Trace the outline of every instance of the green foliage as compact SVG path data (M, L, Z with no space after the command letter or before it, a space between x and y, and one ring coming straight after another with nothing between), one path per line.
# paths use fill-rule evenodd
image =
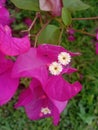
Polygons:
M70 25L72 21L71 15L67 8L63 7L65 8L62 8L62 19L65 25L66 26Z
M18 0L11 0L15 5L17 7L21 9L30 10L35 11L39 11L39 0L20 0L22 1Z
M41 43L47 43L54 44L58 44L59 37L60 33L60 30L57 26L53 25L48 25L41 33L38 39L38 40L39 45Z
M90 6L86 4L80 0L63 0L64 7L68 8L71 12L83 10L88 9Z

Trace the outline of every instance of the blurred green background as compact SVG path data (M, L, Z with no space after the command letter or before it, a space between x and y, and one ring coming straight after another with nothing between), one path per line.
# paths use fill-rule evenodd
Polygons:
M14 105L17 99L17 94L15 95L11 101L7 104L0 108L0 130L98 130L98 55L95 54L95 44L96 43L92 42L92 38L78 33L75 34L76 38L76 42L69 42L65 36L65 34L63 37L62 44L65 48L70 50L73 51L78 51L82 53L82 55L78 57L74 58L73 65L74 67L78 68L79 71L71 76L70 75L70 80L71 82L77 80L78 80L83 84L83 88L81 92L74 98L69 102L66 108L62 114L61 113L61 118L60 122L58 126L53 126L52 121L50 118L37 121L30 121L27 117L22 107L18 110L14 109ZM98 14L98 0L83 0L92 7L84 11L80 11L75 13L73 17L90 17L97 16ZM98 28L98 20L89 20L85 21L74 21L73 26L78 29L86 29L88 32L95 33L95 29ZM31 13L26 13L26 11L21 11L21 14L20 12L16 14L16 18L19 24L15 23L13 24L13 28L17 30L25 28L24 27L24 26L21 22L23 17L27 17L28 15L31 19ZM9 9L10 10L12 15L14 14L14 5L13 7L9 1L8 5Z

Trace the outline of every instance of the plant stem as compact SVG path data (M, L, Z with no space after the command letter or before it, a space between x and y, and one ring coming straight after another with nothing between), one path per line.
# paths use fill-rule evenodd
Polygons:
M38 38L40 34L50 22L52 20L48 20L43 26L40 30L36 35L35 40L34 47L36 47L38 39Z
M39 16L39 12L37 12L35 17L29 28L27 30L23 30L20 32L28 32L30 35L30 32L36 21Z
M30 32L30 31L34 25L36 21L39 16L39 12L37 12L35 17L33 21L28 29L28 32Z
M98 18L98 16L94 17L90 17L86 18L72 18L72 20L97 20Z
M62 36L64 29L63 27L61 30L61 31L58 42L58 45L60 45L62 41Z
M93 37L97 37L95 36L97 35L93 34L80 30L75 29L74 28L75 32L83 33L81 34L87 35Z

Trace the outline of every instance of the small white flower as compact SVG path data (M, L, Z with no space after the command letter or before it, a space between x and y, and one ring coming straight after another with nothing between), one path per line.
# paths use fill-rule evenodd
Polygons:
M49 70L52 75L59 75L61 72L63 68L61 64L57 62L52 62L49 66Z
M58 55L58 59L59 63L63 64L61 65L65 65L69 64L70 60L71 62L71 57L69 53L65 52L62 52Z
M41 113L45 114L43 115L50 114L51 114L51 110L47 107L43 108L41 108Z

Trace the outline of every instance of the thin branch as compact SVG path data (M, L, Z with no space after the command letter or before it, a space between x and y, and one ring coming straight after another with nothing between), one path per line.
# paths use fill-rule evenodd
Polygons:
M86 18L72 18L72 20L97 20L98 18L98 16L94 17L90 17Z
M41 33L50 22L52 20L50 20L46 22L40 30L36 35L35 40L34 47L36 47L38 39L38 38Z
M36 21L39 16L39 12L37 12L35 17L29 28L27 30L23 30L20 32L28 32L30 35L30 32Z
M36 15L33 21L28 29L28 32L30 32L30 31L34 25L36 21L39 16L39 12L37 13L36 14Z
M75 29L74 28L75 32L83 33L81 34L87 35L92 37L96 37L96 34L92 34L85 31Z

